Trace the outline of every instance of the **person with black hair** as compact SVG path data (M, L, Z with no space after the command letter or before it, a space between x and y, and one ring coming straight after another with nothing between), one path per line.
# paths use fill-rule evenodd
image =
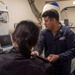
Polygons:
M23 20L25 21L21 21L20 24L19 22L15 30L12 35L13 41L15 45L14 44L14 48L12 48L9 52L5 53L5 52L0 53L0 75L46 75L45 70L44 72L43 67L38 64L39 63L34 61L35 59L31 57L31 52L32 46L33 48L36 44L38 40L39 32L39 27L34 22L27 20Z
M73 31L68 27L67 26L63 26L59 21L59 14L55 9L51 9L46 11L42 14L42 18L43 17L45 22L44 24L46 28L42 30L41 30L38 42L34 49L35 50L31 53L33 54L40 55L43 50L44 50L45 57L51 62L54 68L54 75L71 75L71 61L75 56L75 35Z

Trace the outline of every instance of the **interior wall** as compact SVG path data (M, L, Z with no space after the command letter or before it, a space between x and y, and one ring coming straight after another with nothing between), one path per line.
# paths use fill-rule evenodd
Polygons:
M71 26L75 27L75 8L67 8L67 10L65 11L69 12L67 14L67 18L70 20L68 21L73 23L73 25Z
M74 0L69 0L65 1L59 1L57 2L60 8L60 11L66 7L68 7L75 6L73 3Z
M9 31L11 33L14 31L14 24L20 22L21 20L26 20L26 19L33 20L34 22L38 23L38 21L34 15L32 11L28 2L28 0L2 0L5 3L5 5L7 5L8 6L8 13L9 13L9 22L8 25L9 25ZM40 3L40 4L38 3L39 2L39 0L35 0L38 1L38 2L36 2L37 7L38 6L38 10L40 10L41 11L44 5L42 5L42 3ZM42 0L40 0L42 2ZM38 4L39 4L39 5Z
M75 14L75 8L68 8L62 12L62 20L67 19L68 19L71 24L72 22L72 27L75 27L75 16L74 18Z
M41 13L45 4L45 0L35 0L35 4L37 8Z
M22 20L26 20L27 19L32 20L37 23L39 23L35 16L34 15L32 11L28 2L28 0L0 0L3 1L5 4L6 5L8 6L9 20L8 27L9 25L9 31L11 34L14 30L14 24L20 22ZM35 4L37 8L41 13L45 4L45 0L35 0ZM67 15L70 20L70 21L74 21L74 16L73 15L75 15L74 12L75 12L75 8L74 10L70 9L72 10L66 10L70 12L67 12ZM65 7L73 4L71 3L73 2L59 2L59 5L61 10ZM66 17L65 14L64 16ZM74 25L75 27L75 22ZM73 14L72 12L73 10ZM69 15L70 13L71 15ZM72 18L72 16L73 16L73 17Z

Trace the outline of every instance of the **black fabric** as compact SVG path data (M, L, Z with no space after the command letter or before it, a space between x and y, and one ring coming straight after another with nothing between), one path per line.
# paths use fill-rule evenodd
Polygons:
M54 69L51 62L47 60L47 59L37 55L32 55L32 57L33 57L35 62L39 62L38 63L42 68L43 66L43 69L46 73L48 75L54 75Z
M46 75L46 74L42 66L39 65L37 61L36 63L33 58L31 58L27 59L27 58L20 54L18 49L13 48L10 52L6 53L8 52L5 53L5 52L0 53L0 75Z

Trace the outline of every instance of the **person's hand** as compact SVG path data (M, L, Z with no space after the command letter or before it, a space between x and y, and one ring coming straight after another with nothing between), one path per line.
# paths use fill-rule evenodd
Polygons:
M47 57L48 60L53 63L59 59L59 55L51 54Z
M30 53L32 54L30 55L39 55L38 51L34 51Z

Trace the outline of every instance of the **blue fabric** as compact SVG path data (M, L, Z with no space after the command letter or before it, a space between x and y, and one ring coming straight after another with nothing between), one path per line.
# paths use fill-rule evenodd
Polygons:
M36 47L35 46L35 50L38 50L39 54L40 52L40 55L44 48L45 52L45 57L46 57L50 54L57 54L61 57L60 58L57 62L53 63L53 65L55 69L55 75L70 75L71 65L71 59L75 57L75 34L71 31L69 27L63 26L61 24L61 28L60 29L54 37L52 33L52 32L48 30L45 29L41 31L38 43Z

